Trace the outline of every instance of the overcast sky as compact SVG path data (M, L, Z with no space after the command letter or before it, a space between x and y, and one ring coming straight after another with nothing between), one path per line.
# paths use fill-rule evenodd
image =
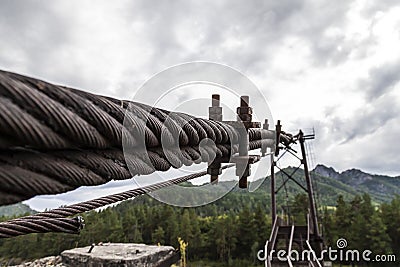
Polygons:
M371 173L400 175L399 135L400 126L400 2L396 0L336 1L299 0L235 1L69 1L65 0L41 1L3 0L0 4L0 68L44 79L55 83L72 86L96 93L126 99L131 98L133 91L154 74L170 66L191 61L210 61L229 65L245 74L261 89L268 101L275 120L280 118L285 129L294 129L315 127L317 137L314 146L316 161L341 171L351 168L358 168Z

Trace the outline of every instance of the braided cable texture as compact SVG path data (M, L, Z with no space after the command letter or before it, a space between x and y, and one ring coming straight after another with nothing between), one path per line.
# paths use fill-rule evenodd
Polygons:
M198 163L211 161L216 157L229 157L238 150L238 133L232 126L219 122L194 117L187 114L168 111L151 107L141 103L123 101L49 83L10 72L0 71L0 205L15 203L41 194L55 194L69 191L84 185L88 186L103 184L111 180L128 179L135 175L144 175ZM275 136L269 132L261 129L249 129L249 149L261 148L262 136ZM206 139L212 141L213 145L203 147L201 142ZM123 143L129 148L124 151Z
M39 213L32 215L19 218L0 223L0 238L6 238L33 233L61 232L78 234L83 227L83 219L79 216L75 218L65 218L67 217L82 213L112 204L117 202L122 201L166 187L179 184L183 182L203 176L207 174L206 170L166 181L119 193L71 205L66 207L62 207L48 211ZM236 166L233 164L222 166L222 170Z

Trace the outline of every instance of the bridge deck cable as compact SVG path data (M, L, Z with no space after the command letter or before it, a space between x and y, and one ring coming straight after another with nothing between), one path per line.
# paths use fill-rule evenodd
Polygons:
M122 201L126 200L167 187L185 182L206 175L208 171L199 172L177 178L162 182L111 195L64 207L57 208L50 211L43 212L32 215L19 218L0 223L0 238L7 238L32 233L62 232L67 233L73 233L78 234L83 227L84 223L81 217L79 216L75 218L66 218L72 216ZM222 166L222 169L227 169L235 166L235 164L231 164Z
M0 71L0 205L16 203L37 195L62 193L73 190L81 186L101 185L112 180L128 179L136 175L144 175L204 162L209 162L213 155L217 158L226 158L239 151L239 131L227 123L199 118L183 113L166 111L140 103L101 96L72 88L52 84L44 81L5 71ZM261 148L263 144L271 145L272 131L257 129L248 129L249 150ZM199 143L205 139L213 140L214 146L204 147ZM124 143L130 148L124 151Z

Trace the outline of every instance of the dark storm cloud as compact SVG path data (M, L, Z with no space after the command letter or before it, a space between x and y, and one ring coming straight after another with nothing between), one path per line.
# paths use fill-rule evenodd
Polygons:
M360 85L360 89L365 91L368 99L371 100L378 98L382 96L393 89L395 85L400 82L400 60L398 61L384 64L381 66L373 68L369 72L369 77L365 80L361 81Z
M391 8L399 5L399 4L398 0L383 0L379 1L367 1L364 6L362 14L366 17L369 18L371 17L378 12L385 11L386 11Z
M372 35L359 39L346 36L346 28L350 22L348 17L353 15L355 1L274 0L260 1L157 1L139 0L122 2L98 1L94 2L5 0L0 3L0 68L23 73L43 79L125 99L129 99L136 88L154 74L170 66L194 60L219 62L236 68L250 77L266 81L261 87L268 99L281 93L279 88L270 85L281 79L297 79L301 84L302 74L294 74L283 67L284 78L275 75L274 59L289 49L293 42L294 49L303 48L307 52L302 60L306 69L301 71L334 72L333 67L369 57L370 49L375 49L377 36ZM387 139L395 145L400 128L392 126L400 109L398 101L388 96L399 82L400 62L395 61L389 64L383 64L370 70L368 77L351 90L368 99L366 107L344 118L338 116L340 104L332 100L329 107L314 117L320 117L314 122L318 136L315 147L322 156L326 154L325 148L334 143L341 143L341 147L349 146L348 150L353 150L352 143L369 136L373 139L383 138L380 133L387 128ZM382 162L384 168L397 169L399 147L376 139L383 144L375 148L377 153L389 156L373 162ZM362 14L372 21L377 12L388 10L398 4L397 0L365 2ZM288 107L283 103L277 103L280 109L295 109L289 123L303 127L313 126L313 121L299 113L299 106ZM368 147L358 147L364 157L347 163L349 167L366 167L376 157L368 152ZM310 105L327 99L313 99L312 90L302 89L304 93L301 100ZM311 86L330 87L330 81L325 80ZM87 15L94 13L95 19L87 19ZM282 64L292 65L291 58ZM103 187L110 189L114 185L110 184ZM120 57L114 63L108 60ZM340 163L340 159L331 159L325 158ZM180 100L191 98L185 95ZM144 52L138 55L135 51ZM98 53L90 53L94 49ZM355 81L345 81L350 84Z
M384 97L365 105L365 107L358 109L353 116L343 119L340 117L336 117L330 118L329 122L333 135L337 138L336 142L342 140L340 144L345 144L350 142L357 138L361 138L367 135L371 135L380 129L387 127L387 123L393 119L397 119L400 108L400 104L394 99L390 97Z
M397 112L400 110L400 105L393 100L387 99L386 100L374 105L370 108L361 109L356 114L345 119L337 116L329 116L322 120L313 120L309 118L303 118L297 122L302 127L314 127L317 138L313 141L315 149L314 151L318 162L323 164L335 166L339 170L344 170L354 168L362 169L367 172L380 174L399 175L400 171L398 152L400 149L400 143L398 141L400 130L400 119Z
M342 52L336 50L335 45L340 37L327 37L322 34L326 28L332 26L341 27L349 2L316 4L310 1L227 1L223 2L207 1L184 1L160 2L156 5L151 1L133 1L128 3L126 7L120 8L118 16L124 23L119 26L128 28L137 21L143 24L142 34L126 36L143 40L143 46L151 46L151 57L140 72L129 70L129 64L135 64L136 59L126 56L125 66L118 66L123 76L115 90L116 95L121 96L127 88L132 88L132 84L141 84L144 72L149 76L169 66L192 60L208 60L220 62L233 66L249 74L265 74L273 57L282 44L283 40L289 36L296 36L304 40L312 47L310 60L319 64L323 62L340 62L349 52L344 48ZM1 11L1 28L0 35L6 46L20 52L22 63L16 65L15 60L1 52L0 59L4 67L12 67L30 74L84 88L98 90L105 87L104 81L93 73L93 77L88 77L81 73L74 59L80 46L79 40L74 39L76 32L83 31L83 35L89 36L93 33L82 29L84 25L74 22L78 13L85 13L78 6L68 5L66 10L58 10L57 1L46 2L13 0L15 1L3 1ZM182 28L190 32L198 33L198 47L194 50L190 50L189 40L179 39ZM223 44L231 39L235 39L243 43L232 49L226 48ZM59 61L60 50L70 54L70 61L64 62ZM97 62L99 59L87 58L87 61ZM108 19L107 14L103 14L105 20ZM89 25L97 22L87 21ZM115 54L120 52L116 46ZM116 33L122 29L115 28ZM93 42L94 47L100 45Z
M40 70L52 68L61 63L57 61L57 54L64 45L68 42L71 32L68 15L62 13L58 13L53 10L52 5L39 1L34 1L6 0L1 3L0 14L0 34L3 45L10 49L10 51L2 51L0 54L0 64L7 68L21 68L25 69L26 73L39 75L44 72ZM19 59L23 59L22 66L17 66ZM22 58L12 58L14 52Z
M374 145L367 146L358 164L361 168L371 172L380 173L387 173L399 176L400 170L398 155L400 148L399 136L400 130L400 119L395 119L397 120L392 120L392 123L386 127L382 129L381 133L373 138ZM378 160L380 158L383 160Z
M326 62L338 62L344 59L349 52L344 47L342 52L336 50L337 37L327 37L323 35L325 29L331 26L342 27L348 6L348 2L336 3L313 4L309 1L286 1L227 1L223 2L207 1L200 2L190 1L176 1L171 5L166 3L154 6L151 1L132 2L128 12L135 14L140 10L139 16L146 24L146 32L154 45L153 64L159 66L170 66L172 61L177 63L193 60L216 60L241 69L247 72L257 73L264 72L277 49L281 47L284 37L295 36L304 40L312 47L313 60L317 63ZM195 32L199 31L199 48L195 51L190 51L185 45L185 40L178 40L178 28L184 26ZM230 49L223 46L232 38L243 43L235 49Z

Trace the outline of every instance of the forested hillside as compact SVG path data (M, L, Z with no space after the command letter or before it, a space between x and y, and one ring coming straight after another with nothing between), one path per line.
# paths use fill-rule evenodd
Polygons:
M181 237L189 243L187 254L190 262L206 261L219 263L223 266L263 266L255 257L258 250L263 248L265 242L269 235L271 224L271 220L266 211L268 203L263 199L248 194L232 193L222 200L207 206L192 209L171 207L146 196L122 203L115 207L111 207L99 212L93 211L83 215L87 225L80 235L54 234L33 234L10 239L0 240L0 256L4 262L12 258L15 263L22 259L37 258L49 255L56 255L66 249L101 242L143 242L149 244L162 244L178 246L177 238ZM375 253L397 253L399 249L400 231L397 224L400 220L400 197L395 198L391 203L384 204L378 209L373 206L368 195L357 196L350 201L345 201L340 196L335 210L324 209L321 214L327 244L335 244L337 238L342 237L348 240L349 248L369 248ZM297 195L291 203L291 219L299 223L305 223L304 212L307 204L305 195Z
M22 203L17 203L12 205L2 206L0 208L0 216L15 216L22 215L27 213L31 213L30 214L37 212L33 210L27 205Z
M250 193L244 190L236 189L217 201L205 206L194 208L178 208L161 203L147 196L142 196L99 211L93 211L82 215L87 225L80 235L54 234L33 234L10 239L0 240L0 257L4 263L11 259L15 262L57 254L66 249L84 246L100 242L142 242L148 244L162 244L178 247L178 236L189 242L187 254L191 263L200 261L199 266L264 266L256 259L257 251L262 249L270 233L271 228L269 182L268 178L256 192ZM400 249L400 230L398 226L400 219L400 197L396 196L389 202L378 205L376 199L367 194L358 195L356 190L333 177L326 177L314 173L313 177L317 183L320 207L319 212L326 244L333 246L338 238L346 238L350 248L369 249L376 253L398 253ZM307 197L298 190L297 185L289 183L281 191L278 197L278 212L286 211L290 213L290 221L305 225L305 216L307 208ZM208 261L215 265L205 265ZM2 216L2 220L8 219Z

